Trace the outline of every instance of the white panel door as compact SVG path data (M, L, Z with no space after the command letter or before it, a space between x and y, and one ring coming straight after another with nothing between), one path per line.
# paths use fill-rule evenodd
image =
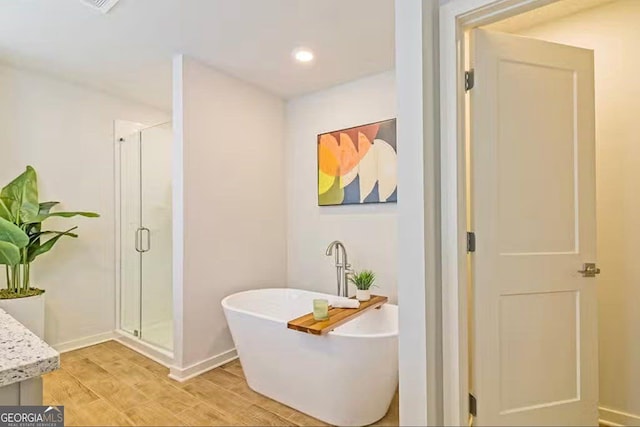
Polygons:
M472 65L475 70L475 87L470 91L471 113L470 169L471 179L471 223L477 238L476 252L469 256L473 286L472 323L472 390L478 400L476 425L597 425L598 388L596 279L579 273L585 263L594 263L596 259L594 102L593 54L588 50L476 29L471 36Z

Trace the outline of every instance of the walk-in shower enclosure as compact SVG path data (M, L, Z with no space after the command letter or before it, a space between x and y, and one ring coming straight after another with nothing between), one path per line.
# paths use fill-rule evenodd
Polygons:
M119 301L118 308L119 332L132 339L168 353L173 351L172 298L172 177L171 167L172 128L170 123L149 127L127 122L115 122L117 204L116 234L119 242L116 271L119 285Z

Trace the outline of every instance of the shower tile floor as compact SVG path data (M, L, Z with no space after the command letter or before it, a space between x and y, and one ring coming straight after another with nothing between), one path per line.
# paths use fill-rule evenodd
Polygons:
M66 353L61 355L62 368L44 376L44 405L65 405L65 424L72 426L249 426L317 426L326 424L254 392L247 386L240 363L236 360L183 383L176 382L167 377L167 368L114 341L109 342ZM398 426L398 393L394 400L386 416L375 425Z

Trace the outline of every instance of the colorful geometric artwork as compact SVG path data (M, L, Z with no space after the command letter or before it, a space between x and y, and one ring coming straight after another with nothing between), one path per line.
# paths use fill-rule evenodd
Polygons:
M318 135L318 206L397 202L397 158L396 135L396 118L375 123Z

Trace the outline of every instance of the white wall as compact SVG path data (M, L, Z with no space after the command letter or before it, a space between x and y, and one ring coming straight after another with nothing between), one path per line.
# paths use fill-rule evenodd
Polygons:
M398 203L398 257L399 343L400 425L444 425L442 371L443 373L442 318L440 215L440 145L438 71L439 66L438 55L439 8L436 1L396 1L396 59L398 110L398 180L403 196ZM453 381L449 379L447 386L451 391Z
M282 100L255 87L180 55L174 62L174 121L177 155L181 176L173 177L176 185L174 214L177 219L174 241L184 248L174 247L174 268L178 277L174 284L176 323L176 348L183 347L176 359L177 368L172 371L176 376L188 374L185 368L207 365L223 359L234 346L220 304L223 297L236 292L253 288L286 286L286 234L284 144L284 104ZM179 220L184 215L184 229L180 231ZM184 233L184 240L176 239L180 233Z
M521 32L521 34L550 41L592 49L595 53L597 166L598 263L603 272L597 281L599 302L600 386L600 406L605 409L601 414L607 421L640 424L640 343L638 332L640 325L640 281L640 264L637 260L637 243L640 238L640 197L637 192L640 179L640 82L635 76L640 68L640 57L637 53L640 36L640 1L627 0L613 3ZM613 411L621 411L634 416L620 415Z
M397 296L397 204L377 204L319 207L317 201L317 134L396 117L395 75L392 71L291 100L286 107L287 118L286 151L287 166L287 220L288 286L335 294L337 290L334 258L325 256L326 247L334 240L340 240L345 244L351 264L355 270L372 269L377 273L378 292L389 296L395 303ZM350 295L356 294L351 284ZM402 188L398 195L402 198Z
M167 119L167 114L135 103L31 72L0 66L0 140L3 148L0 157L0 184L3 185L23 171L27 164L33 165L39 174L41 200L58 200L63 202L60 208L66 210L92 210L101 213L100 219L75 218L66 220L52 220L46 223L53 229L78 225L79 238L62 241L49 253L36 260L32 271L34 285L46 288L46 340L55 346L62 348L89 337L114 331L115 323L114 170L113 123L117 118L148 123L156 123Z

